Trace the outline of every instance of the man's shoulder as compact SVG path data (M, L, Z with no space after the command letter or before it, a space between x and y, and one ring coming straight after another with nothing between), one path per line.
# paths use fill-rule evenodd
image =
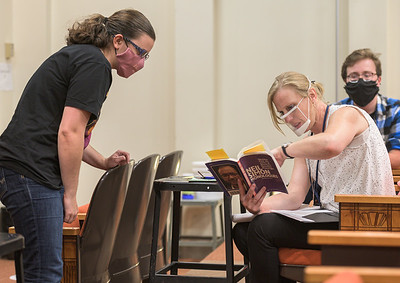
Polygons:
M398 99L393 98L384 96L379 94L377 95L379 95L382 102L382 103L391 106L389 105L393 106L398 107L400 106L400 100Z

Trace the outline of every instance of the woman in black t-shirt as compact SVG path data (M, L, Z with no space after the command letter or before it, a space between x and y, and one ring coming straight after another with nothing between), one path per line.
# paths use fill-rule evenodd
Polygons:
M63 221L70 223L76 218L78 210L76 197L81 160L95 167L106 170L117 165L126 164L130 158L129 153L119 150L106 159L89 144L92 131L99 117L101 108L112 82L111 69L116 69L118 75L127 78L142 68L155 41L155 33L151 24L145 16L136 10L127 9L118 11L108 18L98 14L76 23L70 28L66 46L45 60L27 83L11 121L6 129L0 137L0 197L12 216L17 232L25 236L24 269L26 282L59 282L62 277L62 261L61 257Z

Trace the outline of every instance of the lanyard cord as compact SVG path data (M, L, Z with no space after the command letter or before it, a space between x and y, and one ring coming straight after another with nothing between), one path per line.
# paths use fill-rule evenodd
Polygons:
M310 182L313 182L312 183L312 187L313 194L316 198L318 203L320 204L320 200L319 195L316 189L316 187L318 184L318 173L320 160L317 161L316 170L316 174L315 181L311 181L311 174L309 169L309 174ZM322 131L323 133L325 130L326 123L328 112L329 114L329 105L327 105L327 106L324 117Z

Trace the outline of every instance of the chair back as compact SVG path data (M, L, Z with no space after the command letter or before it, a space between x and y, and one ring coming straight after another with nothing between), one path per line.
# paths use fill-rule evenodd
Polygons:
M158 154L153 154L141 160L133 167L128 187L120 223L118 229L112 254L109 269L111 276L111 282L141 282L140 271L138 265L139 263L137 253L138 246L141 233L155 176L160 157Z
M98 182L91 198L87 213L86 219L82 228L80 238L80 256L79 265L80 277L82 282L108 282L109 278L108 267L112 252L114 242L124 203L128 178L130 168L135 161L131 161L127 164L113 168L105 172Z
M153 227L154 210L155 202L155 192L152 191L148 207L138 251L140 265L140 269L143 279L147 278L149 274L151 247L152 235ZM159 269L165 265L166 261L166 254L162 239L165 235L166 225L172 194L169 190L161 193L161 200L159 224L158 243L157 253L161 253L157 256L156 269ZM159 179L177 175L179 171L183 154L183 151L174 151L162 157L160 160L155 179Z

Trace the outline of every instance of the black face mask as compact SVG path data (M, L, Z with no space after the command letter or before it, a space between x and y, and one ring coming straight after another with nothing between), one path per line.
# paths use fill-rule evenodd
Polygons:
M362 78L360 78L357 83L354 83L348 82L344 88L349 96L358 106L363 107L365 106L372 101L379 90L379 88L377 85L376 81L369 81L365 82Z

